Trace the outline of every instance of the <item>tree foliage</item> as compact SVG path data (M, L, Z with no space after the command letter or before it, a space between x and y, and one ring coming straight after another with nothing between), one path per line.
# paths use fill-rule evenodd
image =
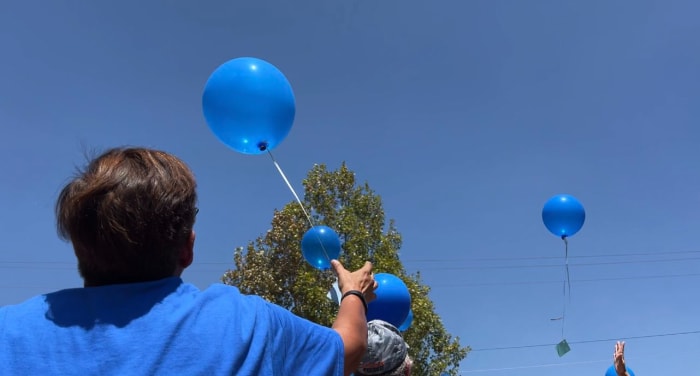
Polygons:
M419 376L457 375L460 362L464 359L470 349L460 345L459 338L453 338L446 330L429 297L430 288L421 283L420 273L408 274L401 263L398 252L403 242L393 220L386 223L381 198L372 191L368 184L356 184L354 173L343 163L338 170L330 171L323 165L314 165L304 181L304 210L295 202L289 203L281 210L275 210L270 228L265 235L234 251L235 269L227 271L221 280L225 283L236 286L244 293L258 295L271 302L287 308L298 315L325 326L331 326L339 307L327 297L335 278L331 271L320 271L310 266L303 258L300 247L301 240L310 225L307 212L315 225L326 225L338 232L343 248L339 259L348 270L358 270L367 259L373 262L375 273L391 273L401 278L409 288L412 297L413 323L403 334L415 363L411 374Z

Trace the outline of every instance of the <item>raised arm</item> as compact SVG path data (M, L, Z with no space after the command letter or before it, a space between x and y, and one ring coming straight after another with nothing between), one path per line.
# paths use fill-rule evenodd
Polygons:
M344 360L344 375L349 375L356 370L367 348L367 340L368 336L366 316L366 304L375 299L374 291L377 287L372 270L372 264L368 262L360 269L354 272L347 271L338 260L332 260L331 264L338 277L338 285L343 297L340 306L338 314L332 326L341 336L344 346L345 353Z
M614 365L616 372L619 376L630 376L626 369L624 357L624 353L625 341L618 341L615 346L614 359Z

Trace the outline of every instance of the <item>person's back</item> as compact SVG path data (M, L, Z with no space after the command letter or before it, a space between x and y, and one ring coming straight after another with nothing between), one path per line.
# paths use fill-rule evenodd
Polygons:
M0 342L9 346L0 353L0 375L231 375L311 375L320 370L331 370L334 375L342 374L342 362L330 354L339 354L343 344L333 330L315 330L312 323L294 319L283 309L266 303L258 297L240 295L236 289L226 285L215 285L202 291L174 277L152 282L64 290L34 298L19 305L6 307L0 311ZM313 362L299 361L300 356L312 358ZM1 325L3 319L16 324L12 326ZM312 335L322 338L307 338Z
M296 316L287 310L256 297L242 295L235 287L217 284L203 291L181 281L180 275L192 263L195 237L193 229L196 213L196 184L190 169L177 158L165 152L141 148L117 148L106 152L90 162L60 193L56 207L59 235L72 243L85 287L54 292L33 298L19 304L0 308L0 375L348 375L357 366L367 345L366 300L372 300L377 285L372 276L370 263L352 274L334 259L331 263L345 297L332 328L326 328Z

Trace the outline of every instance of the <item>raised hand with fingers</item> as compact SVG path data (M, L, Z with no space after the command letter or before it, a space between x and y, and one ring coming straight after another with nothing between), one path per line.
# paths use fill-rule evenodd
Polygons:
M336 260L332 260L331 263L333 269L338 277L338 286L343 296L350 291L359 291L363 296L366 304L372 301L377 297L374 292L378 286L377 282L374 279L374 274L372 271L373 265L369 261L365 262L364 266L360 269L354 272L347 271L340 262Z
M615 346L614 359L614 366L618 376L630 376L627 372L624 357L624 353L625 341L618 341Z
M348 271L338 260L331 260L331 265L338 278L338 286L342 295L341 302L337 317L333 324L333 329L339 333L343 341L345 350L345 375L351 375L358 366L362 357L367 349L368 339L367 322L366 318L367 310L367 304L376 298L375 291L378 285L372 272L372 263L366 262L362 268L353 272Z

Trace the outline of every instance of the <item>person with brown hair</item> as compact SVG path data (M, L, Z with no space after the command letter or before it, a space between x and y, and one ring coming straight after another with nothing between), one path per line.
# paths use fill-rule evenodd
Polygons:
M373 299L376 287L370 262L355 272L347 271L336 259L331 262L344 298L331 329L317 325L258 297L242 295L234 286L215 284L202 291L181 279L181 274L193 262L195 235L193 228L198 210L195 178L183 161L166 152L144 148L113 148L94 159L60 192L56 206L57 227L60 236L71 243L78 261L78 269L85 287L57 291L32 298L20 304L0 308L0 375L70 375L348 375L357 368L367 346L366 304Z

